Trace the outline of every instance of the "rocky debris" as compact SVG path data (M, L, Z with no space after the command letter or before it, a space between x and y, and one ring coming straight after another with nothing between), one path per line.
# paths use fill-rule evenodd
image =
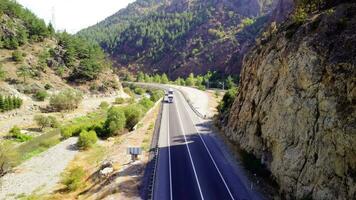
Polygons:
M356 3L340 5L331 9L317 13L301 25L290 20L277 27L277 31L267 37L246 56L240 84L240 91L231 109L228 121L224 128L226 135L244 150L254 155L265 164L279 184L281 194L288 199L303 199L338 200L356 199L356 60Z

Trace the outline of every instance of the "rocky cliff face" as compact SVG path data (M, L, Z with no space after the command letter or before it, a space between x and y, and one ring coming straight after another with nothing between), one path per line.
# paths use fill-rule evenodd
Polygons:
M240 91L231 109L225 129L227 136L247 152L252 153L264 163L280 186L280 192L288 199L356 199L356 33L356 3L344 3L337 6L309 16L305 22L298 24L290 20L279 26L272 26L254 49L246 56L241 77Z

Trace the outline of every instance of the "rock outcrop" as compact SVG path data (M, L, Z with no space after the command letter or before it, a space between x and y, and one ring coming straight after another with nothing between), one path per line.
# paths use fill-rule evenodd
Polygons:
M290 19L279 26L272 26L258 42L258 45L245 57L240 85L240 91L232 107L224 128L227 136L244 150L255 155L268 168L279 185L281 194L288 199L318 199L322 200L347 199L356 199L356 26L356 3L343 3L329 9L312 14L302 23L297 23Z

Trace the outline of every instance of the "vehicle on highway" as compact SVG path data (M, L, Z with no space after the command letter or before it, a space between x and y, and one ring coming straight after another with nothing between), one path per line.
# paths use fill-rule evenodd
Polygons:
M170 88L169 87L168 94L173 94L173 90L174 89Z
M168 103L173 103L173 94L168 94Z

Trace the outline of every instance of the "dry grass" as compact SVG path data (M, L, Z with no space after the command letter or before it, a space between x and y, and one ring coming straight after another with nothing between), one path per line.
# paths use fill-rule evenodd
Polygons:
M86 173L85 180L85 184L77 190L69 193L63 191L64 186L60 185L55 193L49 196L52 199L101 199L110 198L123 200L126 199L139 198L139 193L138 189L145 166L148 160L148 151L152 136L154 124L156 118L159 110L159 106L156 106L153 111L147 114L141 121L142 126L136 130L126 134L100 142L93 148L87 151L80 152L74 160L69 164L68 169L78 166L83 167ZM100 164L103 160L109 160L113 162L114 172L108 177L100 180L97 175ZM132 163L130 156L126 154L126 149L131 146L143 147L144 153L139 157L139 161Z

